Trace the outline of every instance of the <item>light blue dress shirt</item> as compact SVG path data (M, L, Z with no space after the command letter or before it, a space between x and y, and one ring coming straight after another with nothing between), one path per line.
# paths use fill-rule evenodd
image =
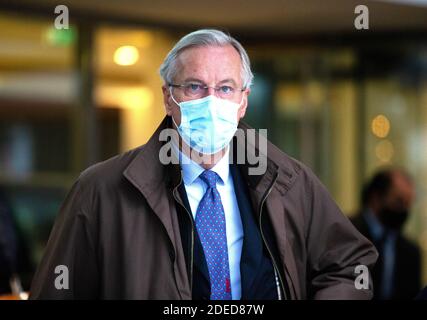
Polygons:
M390 230L387 235L384 241L383 253L383 266L381 284L380 292L381 294L381 299L390 299L391 297L393 285L393 278L395 263L395 246L397 234L395 231ZM371 234L374 241L380 241L386 231L384 227L371 210L367 209L364 213L364 217L366 221Z
M241 283L240 264L244 233L239 209L235 193L233 180L229 168L229 148L227 147L226 153L216 165L209 170L216 172L220 178L217 184L217 189L220 195L225 214L227 243L229 262L230 277L232 296L233 301L241 299ZM206 185L199 176L205 169L192 160L179 150L177 145L172 141L172 150L180 161L181 170L184 184L193 217L195 219L198 206L207 189Z

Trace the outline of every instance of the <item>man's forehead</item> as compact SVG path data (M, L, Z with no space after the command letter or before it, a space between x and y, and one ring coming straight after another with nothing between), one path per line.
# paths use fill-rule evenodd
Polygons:
M193 46L186 48L179 53L178 57L182 60L198 58L208 58L211 56L221 56L226 57L230 59L235 59L240 61L240 56L237 50L230 44L225 45L219 45Z
M201 46L188 48L179 53L177 60L177 64L178 72L185 71L192 74L197 73L201 73L210 71L213 72L217 71L221 73L225 73L232 74L241 70L241 62L240 55L234 47L230 45L224 46Z
M406 198L412 198L414 195L415 190L414 187L413 183L408 176L400 172L395 172L393 175L393 184L394 188L393 189L394 193Z
M399 171L397 171L393 173L393 181L395 185L402 187L413 187L413 183L409 177L405 174Z
M231 79L236 85L241 82L241 61L240 56L236 49L230 45L224 46L205 46L188 48L181 52L177 59L176 70L177 72L175 80L182 81L197 80L204 83L211 82L219 83Z

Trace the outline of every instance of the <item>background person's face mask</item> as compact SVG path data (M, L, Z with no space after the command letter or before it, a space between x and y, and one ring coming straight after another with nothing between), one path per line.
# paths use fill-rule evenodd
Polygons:
M187 101L179 103L176 101L171 93L172 100L180 107L181 113L181 124L178 126L172 116L172 118L182 139L193 149L203 154L214 154L225 148L229 144L237 129L238 121L238 111L243 100L239 104L223 99L218 98L212 95L199 99Z
M380 220L383 224L385 226L388 228L396 230L401 230L407 220L409 216L409 210L407 209L400 209L389 208L388 206L384 206L379 212L379 216Z

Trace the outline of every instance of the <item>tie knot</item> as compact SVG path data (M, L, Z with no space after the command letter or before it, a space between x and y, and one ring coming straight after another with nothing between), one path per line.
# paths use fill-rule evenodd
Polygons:
M207 184L209 188L214 188L216 187L216 183L218 179L218 176L216 172L208 170L206 170L200 174L200 178Z

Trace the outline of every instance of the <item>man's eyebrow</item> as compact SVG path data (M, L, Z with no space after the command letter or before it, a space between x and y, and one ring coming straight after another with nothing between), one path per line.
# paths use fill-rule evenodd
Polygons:
M225 79L219 82L218 84L231 83L236 86L237 86L237 84L235 80L231 78L227 78L229 79Z
M202 83L200 84L205 84L205 82L197 78L191 77L184 79L184 83L193 82ZM237 86L237 84L235 80L231 78L227 78L227 79L222 80L218 83L215 85L220 85L226 83L231 83L235 86Z
M201 80L196 78L190 77L188 79L187 77L184 81L185 83L190 82L196 82L204 84L204 81Z

